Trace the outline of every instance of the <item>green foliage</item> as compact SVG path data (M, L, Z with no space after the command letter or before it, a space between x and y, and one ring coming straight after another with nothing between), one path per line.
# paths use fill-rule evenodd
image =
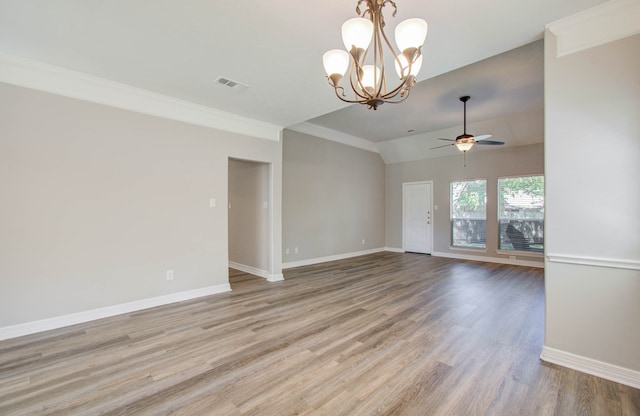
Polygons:
M528 195L537 199L543 200L544 196L544 176L528 176L524 177L503 178L499 181L504 195L508 195L514 197L524 194L524 195Z
M531 218L542 219L544 210L544 176L525 176L523 177L503 178L499 179L498 186L498 211L500 219L513 218Z
M451 182L452 208L452 218L485 218L486 208L486 180L477 180L473 181Z

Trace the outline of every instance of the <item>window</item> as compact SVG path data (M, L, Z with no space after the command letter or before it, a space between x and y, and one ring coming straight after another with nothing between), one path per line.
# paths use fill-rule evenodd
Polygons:
M498 178L498 211L499 233L499 249L534 252L542 252L544 245L544 176L529 176L505 178Z
M470 181L451 182L451 226L452 246L457 247L486 248L486 180L474 180Z

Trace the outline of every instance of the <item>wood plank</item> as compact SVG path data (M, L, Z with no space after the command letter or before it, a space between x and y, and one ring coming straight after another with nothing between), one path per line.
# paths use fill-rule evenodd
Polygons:
M408 253L378 253L356 258L285 270L285 281L269 283L263 279L233 270L229 273L233 291L0 342L0 415L162 415L377 415L640 415L640 391L538 360L543 340L544 286L543 269L460 261Z

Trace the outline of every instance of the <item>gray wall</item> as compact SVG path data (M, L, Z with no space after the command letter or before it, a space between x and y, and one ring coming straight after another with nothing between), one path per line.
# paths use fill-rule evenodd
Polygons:
M0 327L18 324L228 283L227 191L228 157L272 163L274 173L274 247L281 247L281 143L181 123L0 83L0 263L2 267L0 282ZM272 273L279 273L281 264L280 250L275 250ZM209 208L209 198L217 198L217 208ZM166 281L166 272L174 270L174 280Z
M640 271L636 269L640 261L640 189L638 182L640 173L640 34L562 57L556 57L556 37L548 31L545 36L545 101L546 139L545 158L547 170L546 240L549 259L546 264L546 324L545 347L640 371Z
M468 255L497 258L508 258L508 255L495 253L498 247L497 195L497 178L507 176L544 174L543 143L525 146L510 147L488 151L479 151L472 149L467 155L467 164L465 168L462 153L458 156L391 164L386 165L386 247L402 249L402 183L409 182L433 180L433 205L439 207L434 212L433 223L434 243L433 252L461 256ZM487 179L487 250L450 250L450 181L466 179ZM542 257L535 257L517 254L517 259L542 263Z
M259 163L230 159L229 164L229 261L245 266L257 269L265 274L269 274L269 173L270 165L263 163Z
M283 138L283 262L287 263L379 248L384 247L384 163L378 154L285 129ZM287 247L291 253L285 255ZM298 246L299 254L294 252Z

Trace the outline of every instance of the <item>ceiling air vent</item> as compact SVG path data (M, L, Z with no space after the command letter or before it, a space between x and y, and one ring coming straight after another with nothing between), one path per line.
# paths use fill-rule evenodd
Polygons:
M241 92L245 91L248 87L248 85L229 79L225 77L218 77L215 81L218 85L225 86L229 88L233 89L239 92Z

